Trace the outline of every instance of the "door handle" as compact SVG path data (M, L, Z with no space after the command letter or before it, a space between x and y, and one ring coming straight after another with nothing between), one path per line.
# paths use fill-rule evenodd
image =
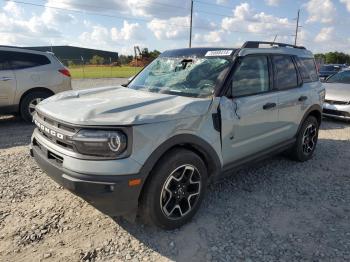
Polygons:
M276 103L268 103L264 105L263 108L265 110L271 109L276 107L277 106Z
M14 79L10 77L9 77L2 77L1 76L0 81L9 81Z
M300 102L306 101L308 98L307 96L300 96L298 100Z

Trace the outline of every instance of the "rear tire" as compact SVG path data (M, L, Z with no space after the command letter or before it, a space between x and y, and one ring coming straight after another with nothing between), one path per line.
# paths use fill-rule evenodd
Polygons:
M35 106L43 100L47 98L52 95L48 92L40 91L35 91L25 95L22 100L20 106L20 114L23 120L27 122L32 122L32 118L35 111Z
M307 160L311 159L316 148L317 143L318 139L319 128L319 124L317 120L314 116L309 116L303 123L299 131L295 145L290 150L290 156L295 160L301 162L307 161Z
M184 149L174 149L161 158L151 173L144 190L141 200L141 216L146 223L154 225L167 230L171 230L180 227L190 221L199 208L207 187L207 172L206 167L203 161L198 155L191 151Z

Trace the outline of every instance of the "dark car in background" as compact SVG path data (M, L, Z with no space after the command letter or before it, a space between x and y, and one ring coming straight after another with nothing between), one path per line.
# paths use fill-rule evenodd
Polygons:
M346 68L346 66L342 64L324 64L326 65L322 65L319 70L319 77L324 79L340 71L345 68Z

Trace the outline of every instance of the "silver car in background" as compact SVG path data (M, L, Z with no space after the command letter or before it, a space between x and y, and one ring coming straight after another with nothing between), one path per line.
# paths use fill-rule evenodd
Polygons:
M344 70L333 75L326 79L324 85L326 89L326 95L325 102L323 106L323 116L331 117L343 120L350 120L350 70Z
M70 73L59 60L55 57L53 53L28 50L21 48L10 47L4 46L0 46L0 114L15 114L19 113L22 118L28 122L32 121L32 115L34 114L36 105L46 98L63 91L71 90L71 78Z

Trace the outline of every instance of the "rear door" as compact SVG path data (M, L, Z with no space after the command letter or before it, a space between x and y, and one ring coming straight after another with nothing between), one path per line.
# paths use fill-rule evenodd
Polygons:
M220 108L222 127L222 153L224 165L228 165L233 162L239 160L270 147L279 142L278 117L278 110L277 106L278 100L278 94L271 90L272 84L271 73L272 69L269 57L266 55L250 55L239 59L241 60L234 72L228 88L231 95L227 97L222 97L220 101Z
M11 70L8 59L9 58L8 53L9 52L4 51L0 51L0 107L4 107L13 105L14 98L16 91L16 80L14 72Z
M298 129L301 120L308 107L311 100L310 93L310 85L306 83L304 84L297 68L297 58L287 55L273 55L272 59L274 67L274 88L278 95L278 104L279 112L278 117L280 126L284 140L290 139L294 137Z

